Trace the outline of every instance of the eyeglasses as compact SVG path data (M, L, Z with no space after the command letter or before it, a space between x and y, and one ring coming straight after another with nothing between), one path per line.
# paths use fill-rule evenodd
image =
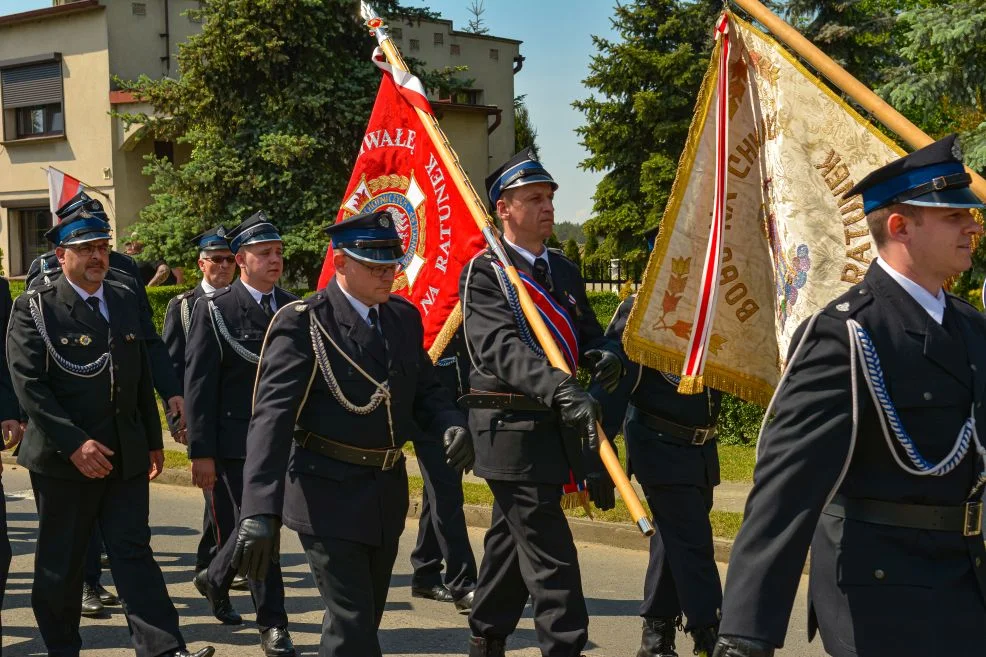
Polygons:
M81 256L86 257L92 256L94 252L98 252L101 255L106 255L111 249L109 245L105 244L97 246L90 244L84 244L80 245L68 245L66 248L73 250Z
M354 262L358 263L361 267L369 271L373 277L382 279L395 274L400 266L396 263L380 265L368 265L354 258L349 258Z
M203 258L217 265L228 264L235 264L235 256L230 256L210 256Z

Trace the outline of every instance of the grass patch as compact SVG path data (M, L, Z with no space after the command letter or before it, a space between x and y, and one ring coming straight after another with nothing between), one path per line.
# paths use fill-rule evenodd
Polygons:
M752 482L755 462L755 447L740 445L729 445L719 444L718 449L720 461L721 480L725 481L740 482Z
M184 452L173 450L164 450L165 464L165 469L188 469L190 464L190 460Z

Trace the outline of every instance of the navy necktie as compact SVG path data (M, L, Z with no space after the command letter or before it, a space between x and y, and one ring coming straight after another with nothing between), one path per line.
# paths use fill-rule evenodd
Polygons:
M545 259L540 257L535 259L532 268L534 279L542 288L549 292L553 291L553 286L548 265Z
M84 300L91 308L96 315L105 320L105 318L100 310L100 298L92 296Z
M273 315L272 302L272 296L271 292L266 294L262 294L260 305L262 309L269 318Z

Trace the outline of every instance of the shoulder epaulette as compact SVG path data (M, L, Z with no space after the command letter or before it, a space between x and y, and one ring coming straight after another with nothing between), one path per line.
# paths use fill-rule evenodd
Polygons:
M328 298L326 291L322 289L309 296L304 299L298 299L304 307L302 310L316 307L327 302ZM290 303L297 303L295 300Z
M834 317L844 319L852 316L862 308L869 304L873 299L872 291L866 283L863 282L855 285L827 305L823 312Z
M946 296L951 299L962 303L974 312L979 313L979 309L977 308L965 298L946 292Z
M103 283L129 292L133 292L132 291L129 286L121 282L107 278L104 279Z
M37 294L41 294L49 292L55 289L54 282L50 281L44 283L42 278L41 281L29 288L25 290L24 294L29 297Z
M389 301L392 302L396 302L416 309L415 304L406 298L396 294L391 294Z
M195 288L193 288L181 293L174 298L179 301L183 300L192 296L195 292Z
M231 290L231 286L225 286L227 287L217 289L212 292L204 294L204 298L215 299L227 293Z

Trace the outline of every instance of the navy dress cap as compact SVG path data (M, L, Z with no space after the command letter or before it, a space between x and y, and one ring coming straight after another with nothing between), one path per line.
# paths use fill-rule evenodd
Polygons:
M193 238L191 242L199 251L224 250L229 250L230 248L226 238L227 231L223 225L219 225L200 234Z
M252 215L247 219L226 233L229 248L235 255L242 246L250 244L275 241L283 241L275 226L271 224L266 214L261 210Z
M385 210L357 215L325 228L325 233L331 237L333 247L360 261L383 264L397 264L404 256L402 241L390 212Z
M59 208L55 213L59 221L63 221L67 217L74 215L80 209L84 209L92 215L108 222L108 218L106 215L103 205L97 200L93 199L83 191L80 191Z
M553 190L557 190L558 185L540 163L534 158L531 148L529 147L516 154L485 179L490 204L495 207L504 190L510 189L534 183L549 183Z
M962 208L986 208L985 204L970 190L971 177L965 170L961 161L962 155L957 135L953 134L946 137L882 167L870 173L845 194L843 198L862 193L865 214L898 203L919 206Z
M61 221L46 232L45 237L56 246L66 246L99 240L110 239L111 233L110 224L95 213L90 212L83 203L72 213L64 217Z

